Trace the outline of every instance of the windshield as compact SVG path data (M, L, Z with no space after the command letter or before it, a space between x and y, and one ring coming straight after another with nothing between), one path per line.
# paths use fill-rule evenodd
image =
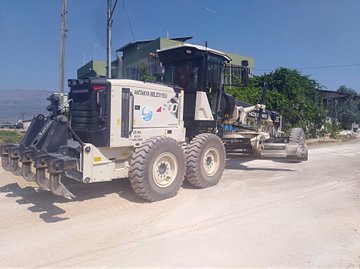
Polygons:
M216 114L217 106L219 91L221 87L221 79L223 71L223 63L219 58L209 55L208 57L207 66L206 85L206 89L208 98L213 115L215 115Z
M200 66L200 62L192 61L188 61L184 62L181 62L170 64L165 67L165 71L164 82L169 84L173 84L179 86L184 89L185 92L192 92L201 89L200 76L201 78Z

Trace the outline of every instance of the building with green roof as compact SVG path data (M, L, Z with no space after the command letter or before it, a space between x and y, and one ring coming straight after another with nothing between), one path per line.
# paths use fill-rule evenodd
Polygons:
M112 62L112 78L123 78L140 80L144 73L150 75L154 74L155 68L160 63L155 51L176 46L180 46L193 37L187 35L186 37L170 38L159 38L152 40L147 40L131 42L116 50L117 55L118 55L116 60ZM243 61L247 61L249 74L251 74L255 64L254 58L226 52L225 54L229 56L232 60L229 64L230 68L230 85L231 83L231 77L240 76L241 72L239 67L243 65ZM84 78L92 76L105 76L106 74L105 62L97 61L93 60L78 69L78 78Z
M104 76L106 75L106 71L105 62L102 61L92 60L77 70L77 77L80 78L96 77L100 76Z

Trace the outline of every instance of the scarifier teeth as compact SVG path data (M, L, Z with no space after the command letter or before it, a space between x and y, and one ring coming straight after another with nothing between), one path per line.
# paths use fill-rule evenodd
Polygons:
M10 167L11 171L14 175L19 176L22 174L22 169L19 165L19 160L17 159L10 158Z
M22 175L25 180L30 182L34 182L35 180L35 175L31 170L31 163L22 163Z
M58 196L62 196L70 200L76 197L74 194L73 194L62 184L61 179L61 175L59 174L50 174L50 189L52 193Z
M46 178L45 170L47 170L44 168L38 168L37 170L36 168L35 182L38 184L40 188L44 190L48 190L50 187L50 182L48 178Z
M5 171L10 171L11 167L10 166L10 160L9 156L4 156L4 154L1 158L2 166Z

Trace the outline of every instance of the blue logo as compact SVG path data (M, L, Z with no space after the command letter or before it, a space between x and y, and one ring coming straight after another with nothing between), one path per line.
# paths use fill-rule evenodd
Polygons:
M146 106L142 109L141 113L142 119L147 122L148 122L149 120L150 122L153 117L153 109L151 107L147 106Z

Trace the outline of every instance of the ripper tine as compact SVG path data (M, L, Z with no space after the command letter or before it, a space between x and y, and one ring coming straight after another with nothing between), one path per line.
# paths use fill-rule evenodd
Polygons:
M18 161L18 160L11 159L10 162L10 167L11 171L14 175L19 176L22 174L22 168L19 166Z
M31 170L31 163L24 163L23 161L22 166L22 175L25 180L30 182L34 182L35 180L35 175Z
M1 147L1 153L2 165L3 169L7 171L11 171L11 162L10 164L11 156L11 149L17 146L18 145L12 144L6 144L2 146Z
M37 168L36 170L35 181L39 186L40 188L44 190L48 190L50 187L50 182L48 178L46 178L45 172L45 168Z
M73 194L62 184L61 179L61 174L50 174L50 189L52 193L58 196L62 196L70 200L76 197L74 194Z
M11 168L10 163L10 157L8 156L2 156L1 159L3 169L7 171L10 171Z
M11 158L10 161L10 169L13 174L17 176L21 175L22 173L22 169L19 165L19 161L20 160Z

